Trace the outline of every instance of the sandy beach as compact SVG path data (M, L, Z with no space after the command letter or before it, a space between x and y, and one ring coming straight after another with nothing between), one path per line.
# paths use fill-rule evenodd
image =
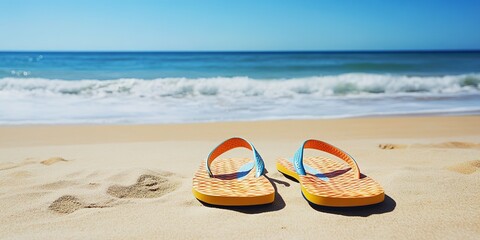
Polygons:
M446 116L442 117L397 117L324 120L294 120L154 125L50 125L0 126L0 239L319 239L323 238L346 239L478 239L480 230L480 116ZM362 172L378 181L385 188L386 200L378 205L355 208L325 208L311 206L301 195L298 183L286 178L274 168L277 157L291 157L302 141L310 138L326 141L345 150L356 159ZM264 158L269 177L277 190L276 201L271 205L252 207L220 208L203 205L192 196L192 176L207 155L218 143L232 136L241 136L252 142ZM245 150L235 150L228 154L250 157L250 153Z

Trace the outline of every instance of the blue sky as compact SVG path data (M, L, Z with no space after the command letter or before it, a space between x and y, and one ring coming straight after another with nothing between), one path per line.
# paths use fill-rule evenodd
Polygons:
M152 50L183 51L194 50L198 51L219 50L391 50L414 49L480 49L480 1L454 0L449 1L435 0L404 0L400 1L374 0L329 1L285 0L239 0L235 1L217 0L85 0L81 1L53 0L0 0L0 50Z

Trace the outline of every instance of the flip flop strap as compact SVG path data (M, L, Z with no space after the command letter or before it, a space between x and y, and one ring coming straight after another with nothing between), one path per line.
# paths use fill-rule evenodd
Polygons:
M253 151L254 166L256 170L255 177L260 177L264 172L264 162L262 158L253 145L246 140L238 137L234 137L226 140L213 149L206 159L206 170L210 177L213 177L210 167L211 163L219 156L224 153L232 149L241 147L249 149Z
M293 158L294 167L296 171L299 175L306 175L306 173L303 162L303 153L305 148L318 150L326 152L331 154L343 160L348 163L351 168L354 172L356 178L360 179L360 170L355 160L349 154L338 148L325 142L313 139L305 141L297 151Z

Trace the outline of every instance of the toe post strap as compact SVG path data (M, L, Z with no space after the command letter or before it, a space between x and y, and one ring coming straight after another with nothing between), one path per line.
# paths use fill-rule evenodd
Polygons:
M232 149L241 147L249 149L253 152L254 166L256 170L255 177L259 177L264 174L265 167L264 166L264 162L262 158L258 152L252 144L246 140L238 137L234 137L226 140L213 149L208 156L205 163L206 170L210 177L215 177L211 171L210 166L213 161L219 156L224 153Z
M301 147L298 149L293 158L293 163L295 170L298 174L303 176L307 174L303 162L303 155L304 149L314 149L329 153L343 160L348 163L354 173L356 179L360 179L360 170L355 160L349 154L338 148L332 145L325 142L313 139L309 139L302 143Z

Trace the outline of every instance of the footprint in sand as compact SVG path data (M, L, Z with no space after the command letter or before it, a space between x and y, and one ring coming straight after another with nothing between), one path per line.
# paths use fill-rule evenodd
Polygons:
M78 198L78 197L70 195L64 195L54 201L49 207L49 209L58 213L65 214L69 214L83 208L103 208L110 207L110 205L106 204L91 203L89 204L85 203Z
M398 149L403 149L408 147L421 148L442 148L463 149L480 149L480 144L476 143L464 142L459 142L451 141L453 142L448 142L433 144L414 144L410 145L394 144L380 144L377 146L381 149L389 150Z
M377 146L381 149L389 150L396 149L402 149L407 147L406 145L396 144L380 144Z
M168 175L155 175L145 174L140 176L135 184L128 186L115 185L111 186L107 189L107 193L114 197L121 198L153 198L160 197L175 190L180 186L180 182L175 180Z
M50 165L61 162L65 162L69 161L65 159L60 157L53 157L48 159L47 159L40 162L41 164L49 166Z
M144 173L139 176L134 184L129 186L113 185L108 188L105 195L105 190L101 186L97 179L86 178L82 180L73 181L69 180L62 180L41 185L39 186L43 189L54 190L68 188L73 192L81 193L81 197L74 194L63 195L51 203L48 209L57 213L66 214L72 213L80 209L91 208L101 208L112 207L126 202L119 199L130 198L154 198L162 196L177 189L181 184L180 179L175 175L171 173L159 173L150 171L148 174ZM127 173L116 174L125 177L132 176L131 172ZM97 175L102 176L99 172ZM60 162L58 160L54 162ZM84 199L90 199L87 201Z
M448 170L463 174L471 174L479 170L480 168L480 160L475 160L471 161L468 161L460 163L447 167Z

